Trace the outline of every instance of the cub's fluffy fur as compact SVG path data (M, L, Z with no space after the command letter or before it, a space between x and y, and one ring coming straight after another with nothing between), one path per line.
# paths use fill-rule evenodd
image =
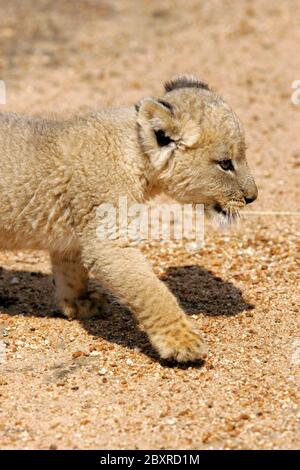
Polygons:
M119 109L109 109L60 122L35 118L28 118L13 114L0 113L0 249L44 249L50 251L56 286L57 300L64 314L70 318L85 318L96 314L104 300L101 295L88 289L88 272L92 273L103 286L128 305L147 331L151 342L162 358L171 358L181 361L203 359L206 355L206 347L190 319L184 313L166 285L158 280L140 252L122 240L99 240L96 235L98 223L97 208L103 203L117 204L120 195L128 197L128 203L145 202L154 194L164 192L180 202L203 203L209 212L228 221L242 206L256 198L257 190L246 161L243 131L237 117L222 99L212 92L205 83L193 77L181 76L166 83L165 92L160 99L145 98L135 106Z

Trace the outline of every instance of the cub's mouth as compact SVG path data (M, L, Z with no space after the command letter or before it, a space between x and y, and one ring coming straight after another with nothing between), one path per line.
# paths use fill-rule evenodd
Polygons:
M224 227L229 226L235 223L239 220L240 216L238 207L234 204L228 204L223 208L219 203L215 203L205 207L205 212L215 225L219 227Z
M225 216L227 216L227 211L223 209L222 208L218 203L214 205L213 206L213 210L219 214L221 214Z

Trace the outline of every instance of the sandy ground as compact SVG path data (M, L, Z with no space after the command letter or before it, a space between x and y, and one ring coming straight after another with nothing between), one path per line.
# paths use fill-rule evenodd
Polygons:
M193 73L202 77L227 99L242 119L247 133L249 160L259 188L259 199L244 217L240 226L229 233L219 233L207 227L204 249L190 254L179 244L160 245L152 242L142 248L158 275L162 277L202 329L210 348L209 358L203 367L170 367L160 362L128 311L116 304L108 317L82 322L70 322L60 317L52 302L52 283L48 258L44 253L4 252L0 254L0 445L2 449L20 448L147 449L205 449L220 448L241 449L300 448L299 383L300 379L299 284L299 240L300 216L281 213L300 210L300 158L299 135L300 106L291 103L291 83L299 78L300 6L297 1L153 1L139 0L106 1L0 0L0 78L7 83L7 104L0 109L32 113L69 112L107 105L134 102L146 95L159 95L162 82L178 72ZM280 213L262 215L257 211L276 211Z

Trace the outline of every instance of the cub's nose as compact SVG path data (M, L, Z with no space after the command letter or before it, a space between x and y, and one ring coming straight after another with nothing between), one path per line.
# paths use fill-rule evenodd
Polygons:
M249 197L245 197L245 200L246 204L249 204L253 202L257 199L257 194L254 195Z

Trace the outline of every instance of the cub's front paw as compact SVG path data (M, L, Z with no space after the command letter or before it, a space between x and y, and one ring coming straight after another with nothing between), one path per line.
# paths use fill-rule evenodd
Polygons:
M60 303L61 308L65 316L66 316L70 319L86 319L101 315L107 313L108 309L108 304L107 299L105 294L96 290L90 290L80 298L71 300L63 299Z
M153 345L163 359L173 359L179 362L186 362L204 360L207 356L208 349L204 341L197 330L189 325L185 325L180 328L174 328L171 332L165 333L162 332L158 334L152 335L151 341Z

